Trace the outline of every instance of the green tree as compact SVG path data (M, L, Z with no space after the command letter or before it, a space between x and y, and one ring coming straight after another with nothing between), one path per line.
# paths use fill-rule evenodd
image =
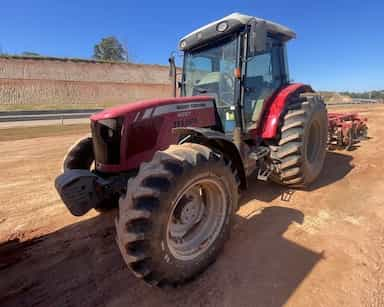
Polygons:
M120 43L116 37L112 36L103 38L102 39L99 43L94 46L94 53L93 57L96 59L100 60L117 61L128 61L128 53L126 48Z
M27 51L23 51L21 55L24 56L38 57L42 57L41 56L39 53Z
M384 99L384 90L372 90L374 91L364 92L341 92L342 95L350 96L351 98L370 99Z

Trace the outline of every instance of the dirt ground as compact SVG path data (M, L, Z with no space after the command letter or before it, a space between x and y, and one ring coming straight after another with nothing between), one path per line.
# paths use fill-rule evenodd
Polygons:
M241 206L236 216L231 238L218 260L200 277L181 288L164 290L150 288L131 275L124 263L114 241L115 232L113 221L116 211L100 215L94 211L81 218L71 216L59 199L53 187L54 178L59 173L62 157L71 143L81 136L81 132L72 132L67 135L50 136L21 140L6 140L0 142L0 306L226 306L384 306L384 163L384 106L360 106L357 108L369 117L369 139L352 151L333 151L328 153L324 169L319 180L306 191L290 191L276 185L253 181L242 197Z

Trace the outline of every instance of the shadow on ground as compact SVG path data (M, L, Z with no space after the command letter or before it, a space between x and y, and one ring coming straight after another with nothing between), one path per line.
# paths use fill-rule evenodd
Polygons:
M231 238L217 262L196 280L178 289L164 290L148 287L134 277L125 266L114 240L115 233L113 220L116 210L63 228L57 231L38 238L23 242L13 241L0 244L0 306L7 306L207 306L283 306L323 256L283 237L290 224L303 222L304 217L302 211L284 207L271 206L245 218L237 216ZM340 180L352 170L351 156L336 152L328 152L324 169L319 179L309 190L317 189ZM269 203L288 191L284 188L271 184L266 184L254 181L242 198L242 204L253 198Z
M115 244L113 220L115 212L105 214L77 223L41 237L24 242L12 241L0 245L0 306L159 306L199 306L203 305L220 306L224 303L229 306L282 306L320 259L322 255L289 241L281 236L292 222L301 223L304 215L298 210L281 207L269 207L247 219L237 217L235 230L222 255L203 275L192 282L178 289L164 290L150 288L137 280L127 269Z
M346 152L336 151L328 151L325 160L323 169L318 179L304 191L312 191L334 183L344 178L354 167L352 163L353 157ZM259 200L265 202L271 202L274 200L279 198L286 201L289 201L291 197L295 192L295 190L270 182L262 182L257 180L255 176L251 176L249 182L249 187L242 197L242 201L244 203L253 199Z
M319 177L307 190L312 191L334 183L344 178L354 167L352 163L353 157L349 155L347 151L329 151L328 150L323 169Z

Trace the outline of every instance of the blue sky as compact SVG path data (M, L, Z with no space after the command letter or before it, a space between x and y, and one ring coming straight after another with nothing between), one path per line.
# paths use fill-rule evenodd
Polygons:
M288 47L291 78L297 81L312 84L314 88L321 90L351 90L358 91L378 89L384 89L384 1L328 0L305 1L291 0L285 1L211 0L177 1L173 0L145 1L120 0L116 1L82 0L38 0L8 1L2 0L0 4L0 48L7 53L20 53L24 51L32 51L51 56L88 58L92 56L93 46L104 36L115 35L126 45L135 62L166 64L170 52L176 49L179 38L198 27L236 11L272 20L288 26L297 32L297 39L290 42Z

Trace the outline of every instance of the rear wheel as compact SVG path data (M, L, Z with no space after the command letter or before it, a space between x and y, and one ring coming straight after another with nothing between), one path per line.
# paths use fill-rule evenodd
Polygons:
M164 151L157 152L151 162L142 164L138 175L129 182L126 195L119 200L119 216L116 221L117 241L125 262L134 274L150 284L160 286L181 284L196 276L215 260L229 235L231 218L238 202L238 181L229 164L225 163L222 157L211 150L207 147L196 144L187 143L182 145L174 145Z
M271 146L272 158L280 161L279 170L274 172L271 176L272 180L280 184L293 187L305 187L314 181L319 175L323 166L326 154L326 149L328 133L328 121L326 107L320 96L313 93L305 93L292 100L284 117L280 130L280 138L277 146Z

